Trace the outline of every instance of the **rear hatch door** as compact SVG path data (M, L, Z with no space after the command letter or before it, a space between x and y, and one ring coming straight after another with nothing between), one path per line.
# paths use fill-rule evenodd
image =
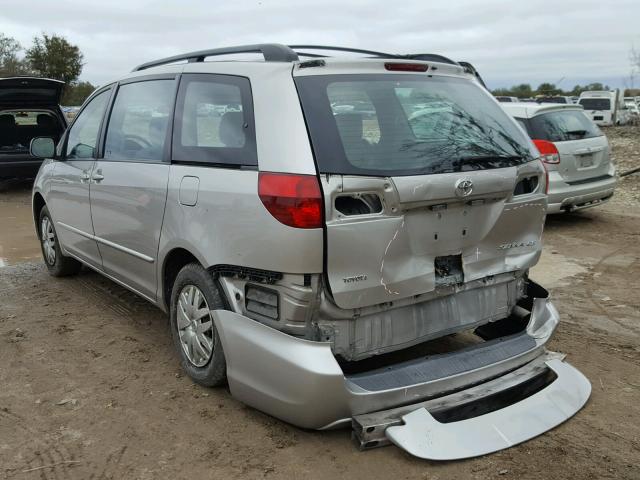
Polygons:
M532 138L550 141L556 146L560 157L560 165L549 167L557 169L564 181L570 183L599 178L607 175L610 167L610 155L608 142L605 136L583 110L572 107L554 110L542 111L528 120Z
M64 88L65 82L57 80L32 77L11 77L9 78L0 78L0 108L49 107L59 105Z
M543 171L529 140L492 97L474 79L432 75L371 73L370 67L367 74L300 76L296 81L313 146L325 200L326 234L326 274L334 300L341 308L356 308L393 301L433 291L438 287L452 288L465 282L527 267L537 260L546 205L542 183ZM536 184L525 192L526 202L516 208L512 203L515 186L525 178Z

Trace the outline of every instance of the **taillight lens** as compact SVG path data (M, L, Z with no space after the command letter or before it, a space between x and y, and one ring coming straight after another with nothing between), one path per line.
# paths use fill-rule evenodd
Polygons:
M544 140L536 140L532 140L539 151L541 155L541 159L544 163L551 164L560 164L560 158L559 153L554 143Z
M262 172L259 174L258 189L259 197L266 208L272 216L282 223L291 227L309 229L322 227L322 197L317 177L310 175L303 175Z

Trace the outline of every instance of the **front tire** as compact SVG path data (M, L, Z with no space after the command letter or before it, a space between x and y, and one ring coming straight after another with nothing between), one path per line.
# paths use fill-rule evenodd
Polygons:
M57 277L70 276L78 273L82 266L80 262L70 257L63 255L53 221L47 207L46 206L41 209L39 216L38 230L40 238L40 243L44 261L50 275Z
M178 274L172 288L170 308L170 325L173 341L181 360L181 365L185 372L197 383L210 387L222 385L226 380L226 362L221 342L216 329L211 310L225 309L226 305L220 288L210 273L197 263L191 263L182 268Z

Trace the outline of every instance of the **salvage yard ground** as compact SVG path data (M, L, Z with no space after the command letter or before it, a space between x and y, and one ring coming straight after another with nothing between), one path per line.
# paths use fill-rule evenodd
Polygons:
M606 205L577 214L547 218L544 255L531 276L549 288L563 319L550 348L568 354L568 360L589 378L594 389L590 401L576 417L552 431L525 444L486 457L459 462L433 463L417 460L393 446L359 453L351 443L348 431L314 432L301 430L246 407L231 398L226 389L207 389L195 385L180 372L163 313L111 282L89 271L68 279L51 279L41 263L29 211L29 184L13 183L0 187L0 478L23 479L291 478L374 478L411 479L485 478L640 479L640 174L625 176L613 201ZM620 127L607 130L620 171L640 166L640 127Z

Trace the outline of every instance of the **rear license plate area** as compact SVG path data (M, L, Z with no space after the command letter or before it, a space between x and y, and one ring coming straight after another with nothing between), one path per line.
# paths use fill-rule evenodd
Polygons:
M436 286L461 284L464 282L464 278L462 266L462 259L460 254L456 255L434 257L435 280Z
M578 167L581 168L588 168L593 166L594 164L594 159L592 155L584 155L579 157L578 158Z

